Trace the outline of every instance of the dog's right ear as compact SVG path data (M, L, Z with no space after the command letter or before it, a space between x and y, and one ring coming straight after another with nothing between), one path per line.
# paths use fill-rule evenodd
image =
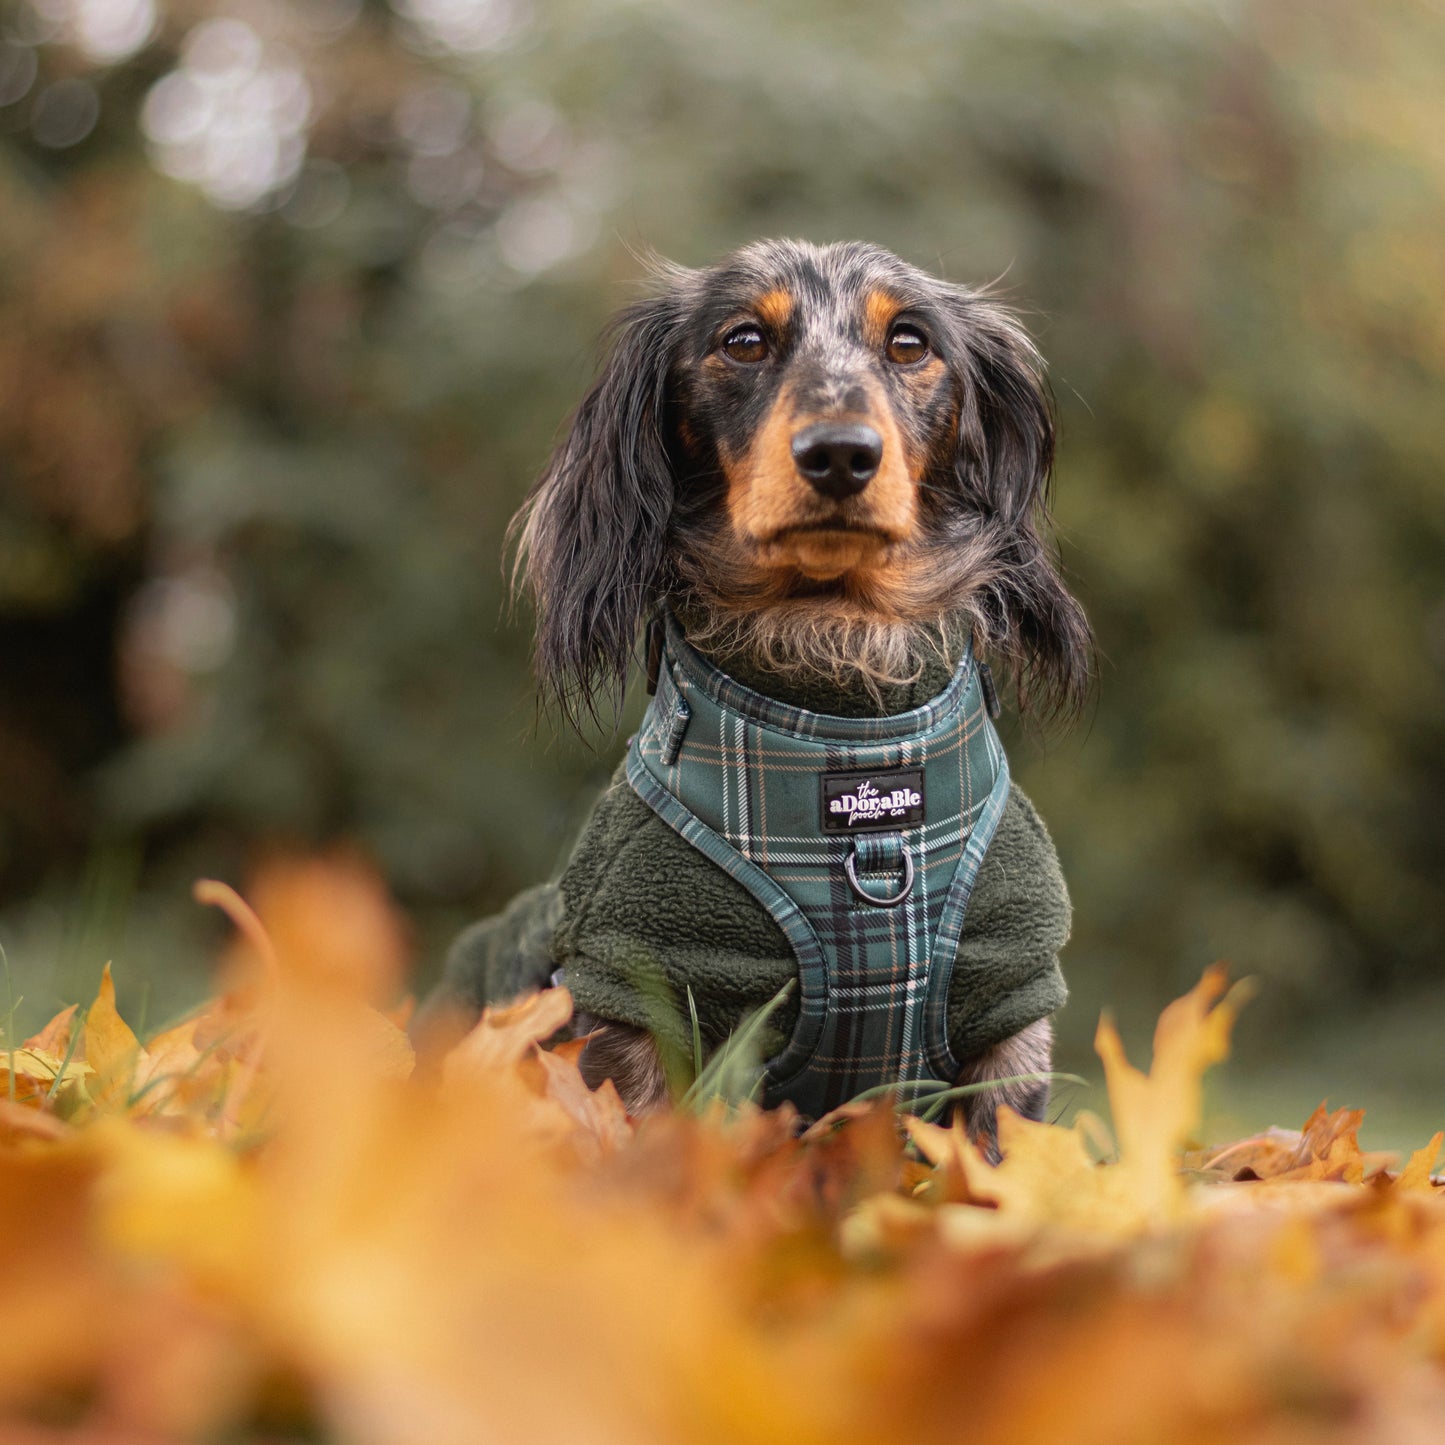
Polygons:
M688 272L670 271L667 291L625 309L612 323L607 361L511 525L516 544L514 586L532 596L537 618L535 665L540 691L576 726L586 716L597 717L599 701L619 702L640 621L657 597L675 486L665 429L669 376L685 313L683 290Z

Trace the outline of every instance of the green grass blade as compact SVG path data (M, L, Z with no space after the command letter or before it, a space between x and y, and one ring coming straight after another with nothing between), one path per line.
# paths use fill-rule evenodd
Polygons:
M1037 1072L997 1078L972 1084L950 1087L930 1096L926 1110L917 1116L924 1122L931 1122L938 1117L947 1106L956 1100L1007 1084L1030 1082L1069 1082L1082 1085L1088 1082L1076 1075L1050 1072Z
M88 1014L88 1009L78 1008L72 1018L69 1041L59 1069L46 1095L47 1103L53 1101L70 1065L82 1034Z
M686 991L690 1019L693 1051L693 1081L695 1082L702 1074L704 1065L703 1058L703 1047L699 1019L694 994L689 984Z
M762 1082L761 1038L768 1023L792 991L796 980L789 980L768 1003L752 1013L715 1053L679 1101L679 1107L698 1113L719 1098L731 1106L754 1100L760 1091Z
M936 1080L900 1080L874 1086L853 1096L848 1102L853 1103L866 1102L874 1099L906 1092L917 1094L929 1094L952 1087Z

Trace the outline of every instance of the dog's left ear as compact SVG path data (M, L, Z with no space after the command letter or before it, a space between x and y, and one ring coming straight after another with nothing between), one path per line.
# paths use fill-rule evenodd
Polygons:
M1004 307L962 287L954 295L955 342L964 372L956 466L961 490L980 511L997 571L980 602L989 636L984 640L1013 666L1022 706L1040 706L1045 713L1074 712L1087 696L1093 661L1093 635L1084 613L1063 582L1052 540L1049 500L1054 447L1054 416L1041 358L1024 329Z
M668 290L625 310L613 321L607 360L511 525L517 543L515 579L532 597L537 615L535 666L540 689L574 725L597 713L599 701L620 698L640 621L657 596L674 496L674 480L665 429L669 375L684 313L682 291L688 272L668 271Z

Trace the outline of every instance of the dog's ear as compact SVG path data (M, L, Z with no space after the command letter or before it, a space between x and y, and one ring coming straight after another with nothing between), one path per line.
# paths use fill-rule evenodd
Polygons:
M1055 435L1053 411L1041 358L1024 329L1005 308L962 287L954 293L955 344L963 372L956 463L960 488L981 514L997 570L981 601L987 644L1001 654L1014 671L1021 706L1050 714L1075 712L1087 696L1093 661L1093 635L1082 609L1063 583L1052 539L1049 500Z
M674 480L665 429L669 374L683 319L683 271L668 273L668 290L625 309L613 322L605 364L513 522L511 534L517 542L514 582L532 596L537 618L535 666L540 690L574 725L597 713L599 701L620 701L639 623L657 595L674 495Z

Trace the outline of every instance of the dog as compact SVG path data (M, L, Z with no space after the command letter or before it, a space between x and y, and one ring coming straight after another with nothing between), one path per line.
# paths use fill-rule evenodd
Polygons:
M704 270L659 264L652 292L615 318L606 361L515 519L516 584L536 606L535 666L541 693L575 723L618 705L644 629L654 696L645 723L562 875L462 936L427 1014L463 1013L554 977L574 990L588 1083L611 1078L634 1115L667 1107L671 1061L699 1036L712 1048L782 981L770 1090L814 1117L874 1080L924 1091L973 1084L960 1101L969 1132L996 1158L996 1108L1041 1118L1047 1104L1052 1014L1065 995L1056 956L1069 931L1069 901L1046 830L1009 776L994 730L993 665L1010 673L1020 709L1048 719L1076 712L1091 685L1092 633L1053 553L1048 505L1055 427L1041 359L1018 319L985 292L935 278L871 243L755 242Z

